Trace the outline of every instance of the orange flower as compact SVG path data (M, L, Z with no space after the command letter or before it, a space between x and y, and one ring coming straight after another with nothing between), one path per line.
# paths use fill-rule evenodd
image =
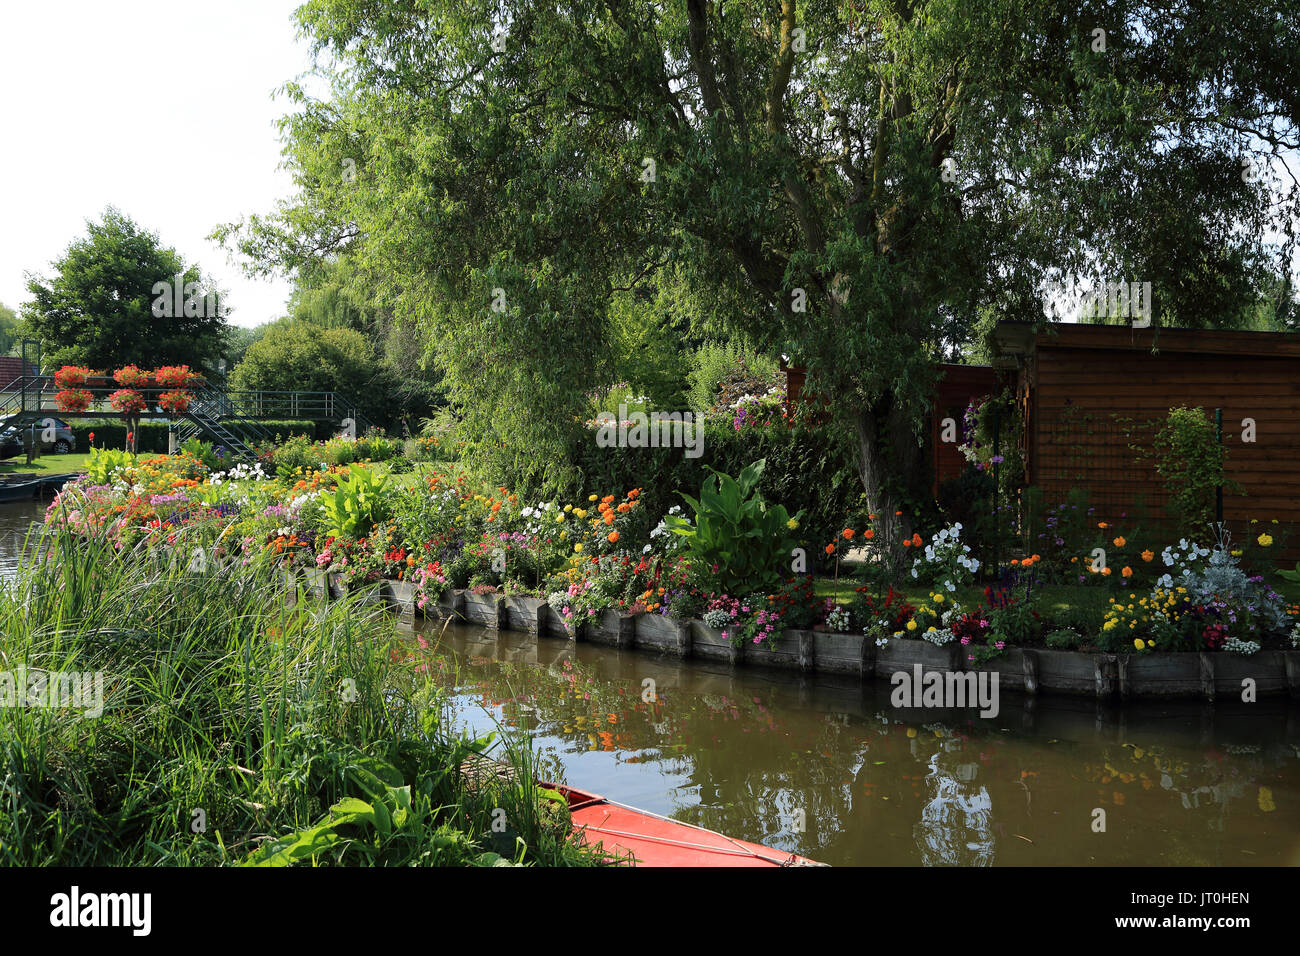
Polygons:
M492 504L491 511L494 513L498 512L503 505L499 502Z
M623 503L618 505L616 510L620 513L625 513L629 510L631 506L627 503Z
M863 538L869 540L874 539L874 530L868 529L863 531Z
M604 513L604 522L608 525L612 525L616 518L615 513L611 510Z
M1121 548L1125 546L1126 540L1122 535L1113 539L1113 543L1116 547Z
M1010 563L1011 566L1018 566L1021 562L1017 559L1011 559L1009 563Z
M854 536L855 533L853 529L844 529L842 532L842 537L846 540L851 540Z
M835 544L831 543L826 546L824 550L827 555L834 553L835 549Z
M1133 571L1131 567L1125 566L1121 571L1121 575L1124 577L1130 577L1133 575Z
M1111 569L1108 567L1102 569L1100 573L1104 576L1109 576L1111 573Z
M1154 553L1149 549L1143 551L1140 555L1144 562L1148 562L1152 561L1154 557Z
M911 546L911 539L904 539L902 544L905 548Z
M913 546L917 547L921 547L923 543L922 539L918 532L913 534L912 541Z
M619 539L619 532L616 530L609 533L607 540L611 543L616 543Z
M612 495L608 495L601 498L602 503L608 504L614 501L615 497Z
M1099 522L1098 527L1100 529L1106 529L1109 525L1105 522Z

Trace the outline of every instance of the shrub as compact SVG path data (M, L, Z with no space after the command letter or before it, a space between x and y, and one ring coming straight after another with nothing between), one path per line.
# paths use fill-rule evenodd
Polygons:
M1047 634L1043 640L1048 648L1062 650L1071 650L1077 648L1081 642L1079 636L1074 630L1058 630Z
M1215 517L1216 489L1221 485L1227 490L1240 493L1241 487L1224 475L1227 450L1219 441L1215 423L1202 408L1170 408L1165 424L1157 431L1153 445L1156 471L1164 480L1169 497L1168 509L1177 522L1180 533L1191 536L1203 534Z

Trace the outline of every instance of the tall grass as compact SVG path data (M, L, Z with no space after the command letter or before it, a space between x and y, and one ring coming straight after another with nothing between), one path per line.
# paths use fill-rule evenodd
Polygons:
M268 566L192 562L195 541L182 537L166 548L117 552L108 541L50 532L26 552L40 552L0 594L0 671L103 672L103 715L87 716L82 709L0 706L0 862L11 865L189 865L314 863L376 865L493 864L508 861L552 865L591 863L595 856L569 843L567 822L533 788L528 747L513 743L505 749L523 783L470 792L457 768L468 753L488 746L452 733L445 699L409 664L409 654L383 612L349 600L324 606L287 594Z

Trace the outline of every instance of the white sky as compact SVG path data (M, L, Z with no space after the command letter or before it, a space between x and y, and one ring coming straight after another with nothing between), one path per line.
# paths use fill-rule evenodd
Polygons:
M289 107L272 92L310 66L306 45L298 42L292 16L297 0L38 0L0 2L0 302L14 309L28 299L23 272L50 273L50 264L110 203L153 232L227 291L231 323L250 327L283 315L290 284L245 278L218 245L204 238L217 224L272 210L277 199L291 195L292 181L278 166L281 157L275 122Z

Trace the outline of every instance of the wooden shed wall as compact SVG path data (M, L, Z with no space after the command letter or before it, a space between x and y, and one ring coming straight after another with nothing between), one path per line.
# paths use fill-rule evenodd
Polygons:
M1159 354L1152 354L1149 336L1135 336L1127 329L1085 327L1058 336L1040 335L1028 369L1031 388L1029 442L1030 474L1050 500L1060 500L1074 487L1087 487L1101 520L1122 521L1143 503L1152 517L1164 518L1167 496L1150 460L1143 460L1130 446L1150 447L1153 430L1146 422L1164 419L1172 406L1222 408L1229 475L1247 491L1246 497L1224 494L1224 514L1235 534L1245 533L1250 519L1300 525L1300 337L1236 333L1163 332ZM1242 442L1243 418L1256 422L1256 442Z

